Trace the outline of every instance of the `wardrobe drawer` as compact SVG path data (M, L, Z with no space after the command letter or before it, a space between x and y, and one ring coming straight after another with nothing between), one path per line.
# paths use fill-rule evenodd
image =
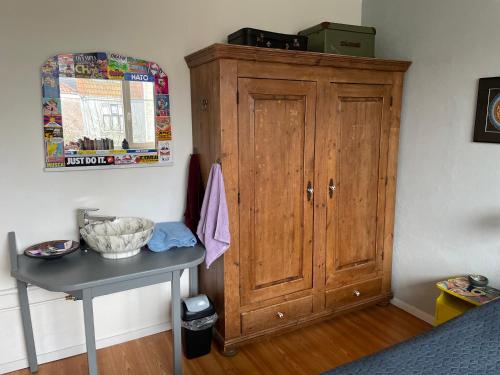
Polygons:
M277 326L283 325L294 321L301 317L308 315L312 313L312 295L295 300L289 301L279 304L274 305L257 310L246 312L241 314L242 328L242 334L248 334L260 331Z
M336 308L355 303L378 296L381 292L382 284L382 278L368 281L351 285L326 292L326 308Z

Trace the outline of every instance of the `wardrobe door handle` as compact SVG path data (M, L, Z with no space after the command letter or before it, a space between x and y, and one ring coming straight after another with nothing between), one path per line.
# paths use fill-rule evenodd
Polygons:
M329 197L331 198L333 197L333 193L334 193L336 189L336 185L333 180L334 179L330 179L329 184Z
M310 181L309 180L307 187L307 200L310 201L312 197L314 190Z

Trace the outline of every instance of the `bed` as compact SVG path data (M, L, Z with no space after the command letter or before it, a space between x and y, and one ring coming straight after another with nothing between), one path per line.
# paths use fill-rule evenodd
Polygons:
M500 375L500 298L480 307L472 309L463 315L444 324L424 334L380 352L323 373L325 375L439 375Z

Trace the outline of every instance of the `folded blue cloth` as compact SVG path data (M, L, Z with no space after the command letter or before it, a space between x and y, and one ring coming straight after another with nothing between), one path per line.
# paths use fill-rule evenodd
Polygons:
M157 252L165 251L175 247L193 247L197 242L196 238L187 226L181 222L164 222L162 223L156 223L151 240L147 244L150 250Z

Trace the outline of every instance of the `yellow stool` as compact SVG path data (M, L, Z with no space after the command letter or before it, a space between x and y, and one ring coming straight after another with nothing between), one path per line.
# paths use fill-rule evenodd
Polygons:
M459 277L439 282L435 285L442 291L436 300L435 321L435 327L460 315L474 307L482 305L500 297L500 290L489 287L475 287L470 285L467 277Z

